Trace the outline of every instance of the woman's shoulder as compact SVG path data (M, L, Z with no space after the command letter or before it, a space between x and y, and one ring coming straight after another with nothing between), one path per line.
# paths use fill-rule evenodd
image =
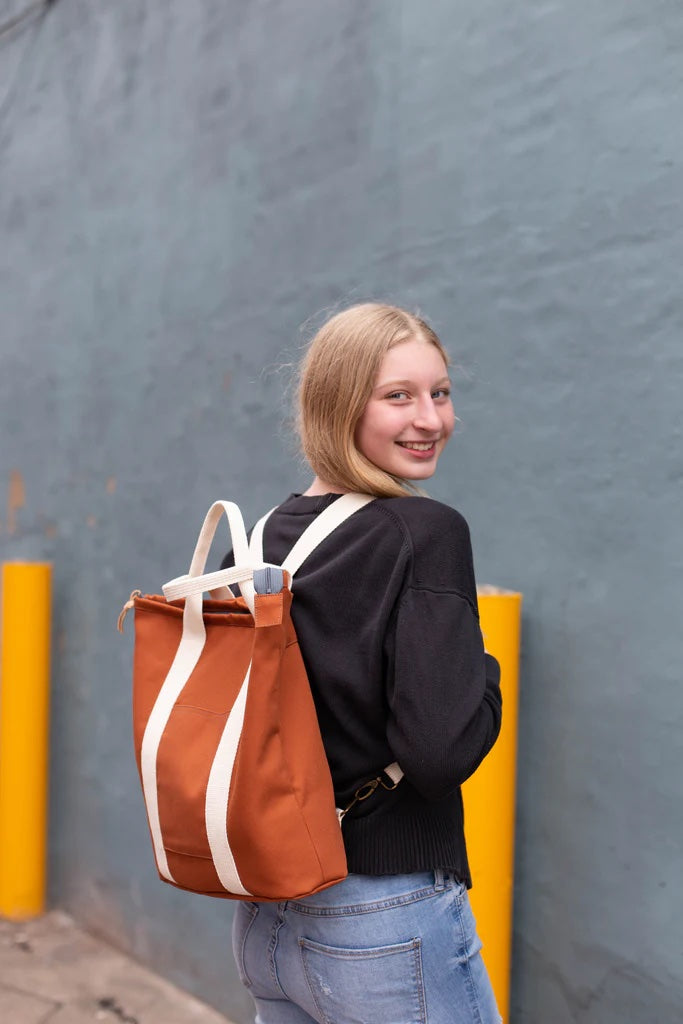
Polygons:
M434 534L445 531L451 540L455 533L469 538L469 527L463 515L453 507L426 496L415 495L391 498L378 498L372 503L377 513L393 520L414 539L424 536L434 539Z
M409 585L435 590L459 591L470 597L474 590L474 578L469 527L463 515L455 509L434 499L420 496L399 497L373 501L375 516L394 523L395 530L402 534L404 545L409 551Z

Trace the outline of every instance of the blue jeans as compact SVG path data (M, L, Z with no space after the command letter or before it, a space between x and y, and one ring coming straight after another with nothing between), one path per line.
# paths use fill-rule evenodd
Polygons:
M233 945L239 975L256 1003L256 1024L488 1024L500 1024L501 1020L480 951L481 947L465 886L439 870L426 873L376 877L353 874L337 885L303 900L278 903L241 902L236 909L233 930Z

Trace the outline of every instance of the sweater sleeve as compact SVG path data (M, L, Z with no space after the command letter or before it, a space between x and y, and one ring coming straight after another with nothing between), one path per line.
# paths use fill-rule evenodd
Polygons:
M424 797L434 800L447 796L471 775L494 744L500 730L502 701L500 692L498 663L491 655L485 654L478 622L469 603L458 595L409 589L403 597L397 623L393 680L389 695L390 713L387 730L389 744L406 777Z
M454 532L452 521L448 547L430 542L414 552L415 571L410 585L402 592L395 619L395 629L387 655L389 669L387 691L389 714L387 726L387 740L408 781L427 799L438 800L450 794L473 773L495 742L500 729L502 704L499 667L495 658L485 652L478 617L470 543L466 523L461 518ZM427 586L430 577L434 578L434 587Z

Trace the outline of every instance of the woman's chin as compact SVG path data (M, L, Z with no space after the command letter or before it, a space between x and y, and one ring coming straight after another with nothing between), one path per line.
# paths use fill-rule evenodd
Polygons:
M431 478L435 473L437 464L435 459L429 463L425 463L421 465L412 466L403 468L403 471L399 475L404 479L414 481L426 480Z

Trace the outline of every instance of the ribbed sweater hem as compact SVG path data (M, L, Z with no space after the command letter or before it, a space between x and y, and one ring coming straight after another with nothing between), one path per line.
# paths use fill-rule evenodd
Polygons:
M472 883L462 828L454 827L452 804L447 814L439 813L434 805L427 805L424 813L401 814L398 808L394 808L393 813L355 819L345 818L343 831L349 872L371 875L400 874L426 871L440 868L450 871L470 888Z

